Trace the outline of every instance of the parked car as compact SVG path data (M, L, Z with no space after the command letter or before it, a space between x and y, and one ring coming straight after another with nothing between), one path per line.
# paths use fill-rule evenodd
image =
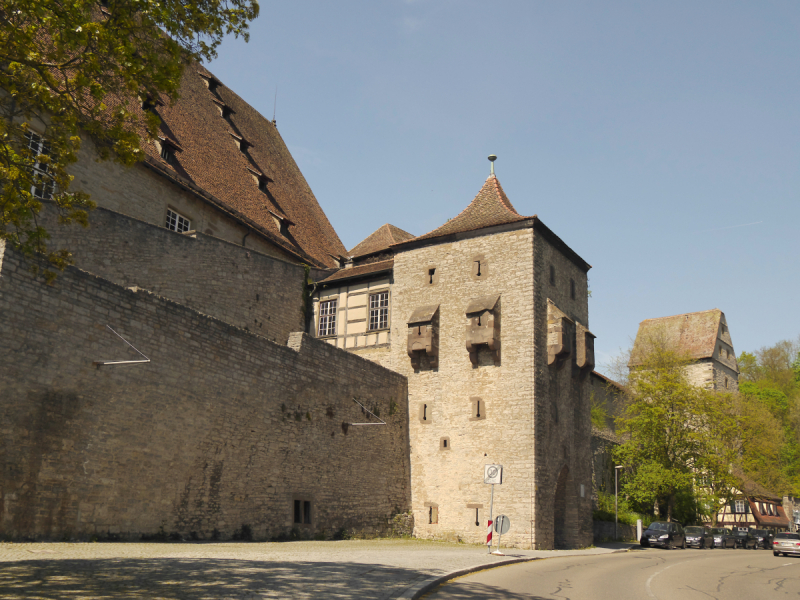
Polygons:
M735 541L734 547L737 548L748 549L755 546L756 542L755 538L751 536L749 529L738 528L733 532L733 536Z
M774 556L791 554L800 555L800 533L786 532L778 532L775 536L773 543L773 554Z
M735 541L732 533L729 528L712 528L711 532L714 542L714 547L727 548L735 548Z
M750 532L751 536L755 538L756 543L754 545L754 549L768 549L772 547L773 537L772 532L768 530L751 530Z
M660 522L652 522L643 533L640 544L645 547L654 546L668 548L673 548L679 546L685 549L686 545L685 533L682 526L678 523Z
M701 549L714 547L714 539L711 534L710 531L703 527L697 526L690 526L685 528L686 545L689 547L696 547Z

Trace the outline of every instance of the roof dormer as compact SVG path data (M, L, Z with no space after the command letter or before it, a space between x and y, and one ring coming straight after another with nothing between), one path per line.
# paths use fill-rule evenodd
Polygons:
M229 132L234 141L241 152L246 153L249 148L254 145L247 141L244 137L232 132Z
M199 75L204 81L209 91L216 94L218 88L223 84L219 80L212 75L207 75L199 72Z

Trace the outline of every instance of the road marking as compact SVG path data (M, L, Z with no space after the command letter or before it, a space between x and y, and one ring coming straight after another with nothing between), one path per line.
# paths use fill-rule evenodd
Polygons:
M671 565L666 567L650 576L646 582L645 589L649 597L657 600L657 596L651 591L651 583L654 578L658 575L671 568L678 565L683 564L690 561L686 560L679 563L675 563Z

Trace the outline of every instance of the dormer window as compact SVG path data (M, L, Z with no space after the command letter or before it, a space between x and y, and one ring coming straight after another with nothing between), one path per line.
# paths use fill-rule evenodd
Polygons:
M234 132L229 132L235 143L241 152L246 153L249 148L252 147L252 144L242 137L233 133Z
M173 149L166 144L161 144L161 150L160 155L163 160L168 164L173 164L175 161L175 154Z
M32 168L34 177L34 183L31 189L31 193L34 197L46 200L51 199L55 187L47 162L42 162L35 160ZM40 156L48 156L50 151L45 139L34 132L28 131L25 135L28 149L34 159L36 159Z
M263 176L258 180L258 189L263 192L265 193L267 192L268 178L267 178Z
M286 237L289 235L289 226L294 224L285 217L281 216L271 210L269 211L272 216L275 223L279 230L280 234Z
M216 94L218 87L222 85L221 82L212 76L208 75L200 74L200 75L204 80L209 91Z
M153 98L149 96L141 100L141 105L142 110L156 114L158 107L165 105L161 100Z

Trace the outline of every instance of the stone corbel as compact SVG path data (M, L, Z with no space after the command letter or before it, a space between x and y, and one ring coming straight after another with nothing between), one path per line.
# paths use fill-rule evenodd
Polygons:
M439 318L439 305L431 305L417 308L412 314L408 321L408 330L407 353L410 358L412 366L415 370L420 368L421 357L424 353L428 358L430 368L438 368L439 340L438 322Z
M547 335L548 365L555 365L560 368L566 360L571 354L572 346L570 336L570 331L574 323L568 316L555 306L552 301L548 300L548 326Z
M578 321L576 325L577 349L576 354L576 364L581 370L583 375L594 370L595 363L594 346L595 336L585 327Z
M492 354L495 365L500 365L500 318L499 295L491 295L472 300L466 310L466 316L468 320L466 327L466 346L472 366L478 366L478 346L486 345Z

